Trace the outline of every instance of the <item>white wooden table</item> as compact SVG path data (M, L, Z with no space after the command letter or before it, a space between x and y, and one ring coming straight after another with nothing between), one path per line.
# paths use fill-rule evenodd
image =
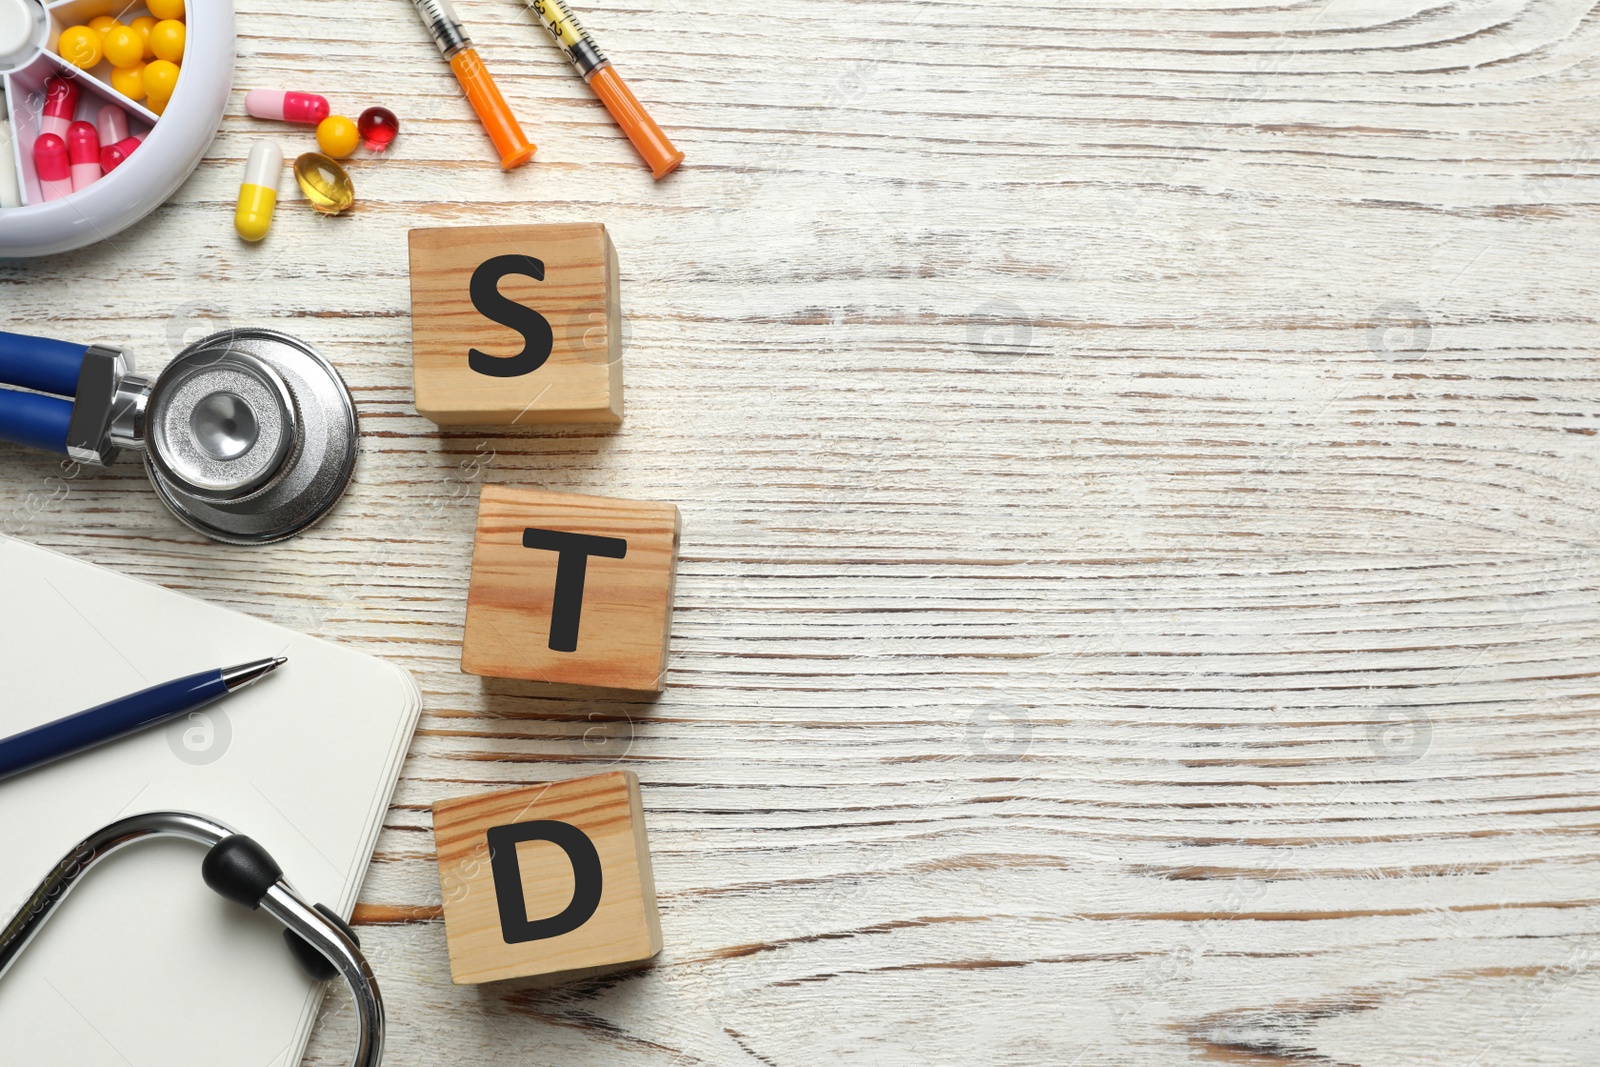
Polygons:
M64 479L51 458L0 450L3 530L394 659L419 677L427 705L356 916L392 1009L391 1064L1362 1064L1596 1063L1600 697L1600 362L1597 358L1600 20L1585 0L1323 0L1275 5L948 4L855 0L604 3L578 12L689 157L681 173L655 185L599 105L514 0L458 0L461 15L540 148L538 163L505 177L417 19L402 0L240 1L238 85L319 89L341 109L387 104L404 123L392 158L353 163L360 209L329 221L286 196L267 242L247 248L231 232L234 190L258 124L237 103L197 175L147 223L83 253L0 267L6 328L130 344L153 369L202 331L264 323L304 336L337 358L360 405L364 447L355 485L332 519L294 542L258 551L207 544L166 517L134 464ZM411 409L405 232L417 225L596 220L611 228L623 265L628 415L621 431L440 432ZM453 987L448 977L427 806L437 798L616 766L642 777L668 946L653 968L601 981ZM677 502L685 518L669 690L659 702L561 698L457 672L477 486L487 481ZM309 1061L341 1063L351 1019L333 997ZM309 136L275 131L291 157Z

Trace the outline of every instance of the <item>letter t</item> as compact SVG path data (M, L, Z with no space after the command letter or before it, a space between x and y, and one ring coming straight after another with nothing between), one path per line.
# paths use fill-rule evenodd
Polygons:
M548 647L553 651L576 652L588 556L616 559L625 558L627 545L626 539L531 528L525 528L521 542L525 548L553 551L558 554L556 579L553 593Z

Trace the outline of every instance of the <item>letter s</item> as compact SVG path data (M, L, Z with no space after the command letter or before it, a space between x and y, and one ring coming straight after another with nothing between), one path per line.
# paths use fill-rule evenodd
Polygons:
M521 376L534 372L546 362L553 348L553 334L550 323L537 311L499 293L498 284L506 275L517 274L544 281L545 267L540 259L518 254L505 254L486 260L476 268L470 281L469 292L472 304L485 317L518 331L524 337L524 347L517 355L505 357L492 356L475 348L469 350L468 363L471 370L490 377L505 378Z

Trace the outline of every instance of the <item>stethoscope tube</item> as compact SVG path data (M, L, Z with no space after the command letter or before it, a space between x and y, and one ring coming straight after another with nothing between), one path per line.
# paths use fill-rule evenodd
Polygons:
M304 966L307 952L325 962L325 968L312 971L313 979L343 975L353 995L360 1029L351 1067L376 1067L381 1062L385 1031L384 1008L376 981L350 929L328 908L308 904L282 877L282 871L260 845L207 817L182 811L158 811L129 816L99 829L74 847L49 872L0 933L0 978L38 933L52 913L89 870L110 855L141 840L162 836L180 837L208 847L201 873L209 886L225 898L250 909L263 908L285 927L285 939Z
M73 402L57 397L0 388L0 438L28 447L63 454L67 453L67 441L73 410Z
M45 338L0 332L0 384L66 397L75 396L82 364L89 346Z
M28 447L72 456L82 461L104 466L117 454L107 438L115 398L89 381L94 378L147 389L148 383L127 374L126 359L116 350L0 331L0 438ZM85 423L105 422L105 431L74 449L73 420L81 399L90 391L100 395L104 412L81 412ZM92 351L99 351L100 374L88 365ZM80 437L86 433L84 425L80 424Z
M0 386L14 386L31 392L0 388L0 437L25 446L60 453L67 453L67 439L73 408L70 398L76 397L83 363L89 347L50 339L0 332Z

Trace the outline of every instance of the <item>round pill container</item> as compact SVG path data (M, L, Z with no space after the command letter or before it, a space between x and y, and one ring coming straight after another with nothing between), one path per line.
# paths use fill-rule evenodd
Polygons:
M127 70L113 67L96 47L84 44L84 27L113 18L128 26L142 17L170 16L178 0L155 0L156 12L147 11L144 0L0 0L0 90L4 95L0 133L0 257L38 256L75 249L112 236L140 219L172 195L196 167L216 133L231 89L236 44L232 0L186 0L181 19L185 27L179 76L159 115L149 96L136 100L112 87L144 84ZM69 192L56 175L39 173L40 158L53 170L53 144L36 153L36 141L68 121L103 126L102 112L110 105L120 109L129 137L139 142L95 181L75 181ZM67 110L65 84L76 87L75 100ZM77 64L62 56L63 43L76 54ZM80 128L75 144L80 147L87 133ZM73 180L84 173L74 166Z

